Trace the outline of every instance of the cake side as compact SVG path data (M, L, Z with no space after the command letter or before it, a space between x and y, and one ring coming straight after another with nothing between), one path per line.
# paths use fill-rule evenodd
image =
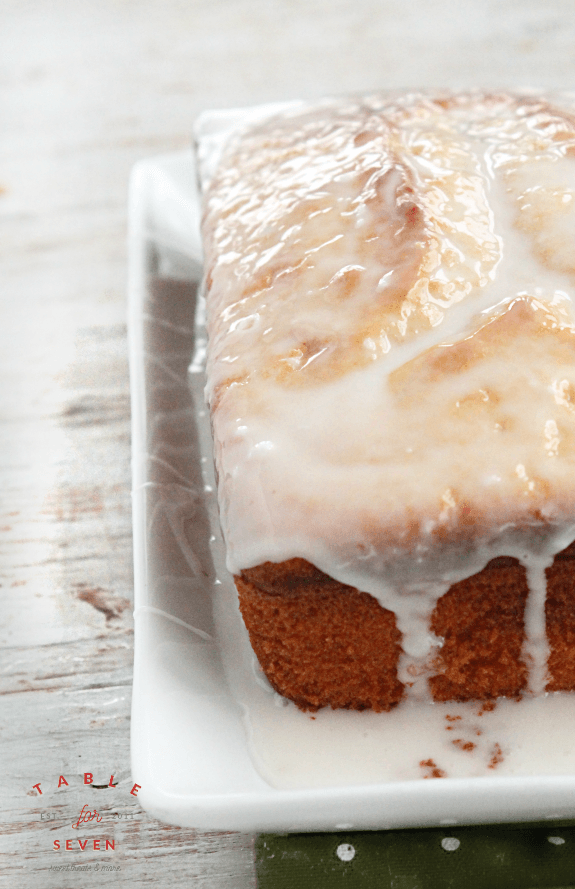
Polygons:
M279 577L275 566L268 564L235 579L241 612L250 636L251 645L268 680L275 690L295 703L302 709L314 711L324 706L357 710L371 709L377 712L391 709L402 698L403 688L397 677L397 663L400 652L400 636L393 613L381 607L372 596L343 585L324 575L302 560L293 560L279 567ZM292 571L294 561L302 563L308 570L302 573L300 564ZM246 579L257 574L259 585Z
M313 711L327 705L333 708L388 710L401 701L406 690L397 675L402 643L393 613L381 607L374 597L338 583L301 558L278 564L267 563L245 571L234 579L239 593L240 609L256 656L273 689L305 710ZM441 641L441 647L427 665L426 676L431 698L436 701L493 701L500 697L518 697L527 690L529 670L524 653L525 638L524 611L529 590L525 569L513 558L495 558L479 573L452 586L438 601L431 617L430 629ZM547 573L546 631L549 642L546 691L575 691L575 546L571 546L556 556Z

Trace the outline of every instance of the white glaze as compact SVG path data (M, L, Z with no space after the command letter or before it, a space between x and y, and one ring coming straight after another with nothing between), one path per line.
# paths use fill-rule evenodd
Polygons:
M544 570L554 555L574 539L575 411L571 397L575 380L573 343L575 262L570 246L575 240L575 129L571 119L537 99L467 96L451 104L449 115L425 95L387 101L375 95L358 104L330 102L308 112L292 106L270 123L218 144L221 166L211 165L204 227L210 276L208 390L214 428L221 519L231 573L264 562L303 556L334 578L371 593L395 613L404 640L399 679L410 680L413 697L425 696L425 663L437 643L428 630L431 611L451 584L481 570L496 555L513 555L528 568L525 653L533 693L541 693L545 683ZM470 345L471 358L456 375L444 370L445 360ZM409 231L408 218L416 220L405 250L396 250L394 231ZM461 533L471 515L471 532Z
M575 774L575 753L571 739L575 730L575 695L558 693L541 697L524 697L522 701L500 699L494 711L483 712L478 704L423 704L404 701L387 714L353 713L325 708L312 719L291 704L282 711L282 719L256 695L251 696L249 711L251 750L258 770L272 786L291 789L332 785L335 779L340 785L385 783L434 777L434 768L424 764L432 760L440 774L435 777L459 778L495 776L570 775Z
M546 584L545 569L552 564L552 558L526 559L527 580L529 591L524 614L525 639L523 649L523 658L529 666L529 689L532 694L539 695L544 693L547 682L546 668L549 652L549 648L546 635L545 606L546 598Z

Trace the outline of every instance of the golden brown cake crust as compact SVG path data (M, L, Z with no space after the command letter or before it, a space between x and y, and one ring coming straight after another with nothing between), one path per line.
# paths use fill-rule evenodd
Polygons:
M431 619L431 631L444 640L434 666L440 671L428 681L434 701L491 700L498 697L515 697L525 689L527 681L527 668L521 656L525 636L523 620L526 600L529 592L525 570L516 559L508 559L505 564L490 564L479 573L454 585L438 602Z
M275 567L270 563L243 573L245 577L235 577L242 615L250 636L250 641L266 677L276 691L295 702L301 710L313 711L325 706L344 709L384 711L391 709L402 698L403 688L397 678L400 635L396 627L394 613L381 607L372 596L332 580L302 559L290 560L300 572L285 582L287 562ZM257 586L247 578L255 576L261 581Z
M562 553L563 558L556 558L553 565L546 571L547 583L546 614L547 635L550 648L548 665L549 680L546 691L575 691L575 544Z
M239 593L240 609L259 663L274 689L308 712L327 705L333 708L389 710L402 699L405 689L396 676L402 643L393 612L383 608L374 597L334 580L304 559L296 558L277 563L270 562L245 570L234 579ZM481 572L456 584L440 598L432 614L430 630L444 641L432 664L429 691L435 701L494 700L499 697L519 697L526 689L528 670L521 653L525 638L523 619L528 590L525 568L514 558L502 557L492 560ZM547 631L550 650L547 691L575 691L575 544L558 554L547 572L548 594L546 608Z

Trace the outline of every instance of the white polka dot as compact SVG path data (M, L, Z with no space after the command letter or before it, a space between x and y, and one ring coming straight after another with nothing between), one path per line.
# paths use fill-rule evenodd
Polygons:
M565 839L561 837L555 836L548 836L547 838L548 842L554 845L561 845L565 843Z
M336 853L338 857L341 861L347 862L352 860L355 856L355 848L351 844L347 844L343 843L345 844L340 844L337 848Z
M446 851L454 851L458 849L460 845L460 840L454 837L446 837L441 840L441 844L442 848Z

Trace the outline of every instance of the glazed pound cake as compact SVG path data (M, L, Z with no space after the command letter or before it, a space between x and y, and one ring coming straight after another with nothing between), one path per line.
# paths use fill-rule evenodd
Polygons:
M221 524L243 616L256 656L272 687L306 711L322 707L387 710L403 699L477 701L575 689L575 108L569 97L476 92L464 94L378 94L240 115L215 147L213 119L200 123L198 134L203 187L203 228L209 344L207 393L213 428Z

